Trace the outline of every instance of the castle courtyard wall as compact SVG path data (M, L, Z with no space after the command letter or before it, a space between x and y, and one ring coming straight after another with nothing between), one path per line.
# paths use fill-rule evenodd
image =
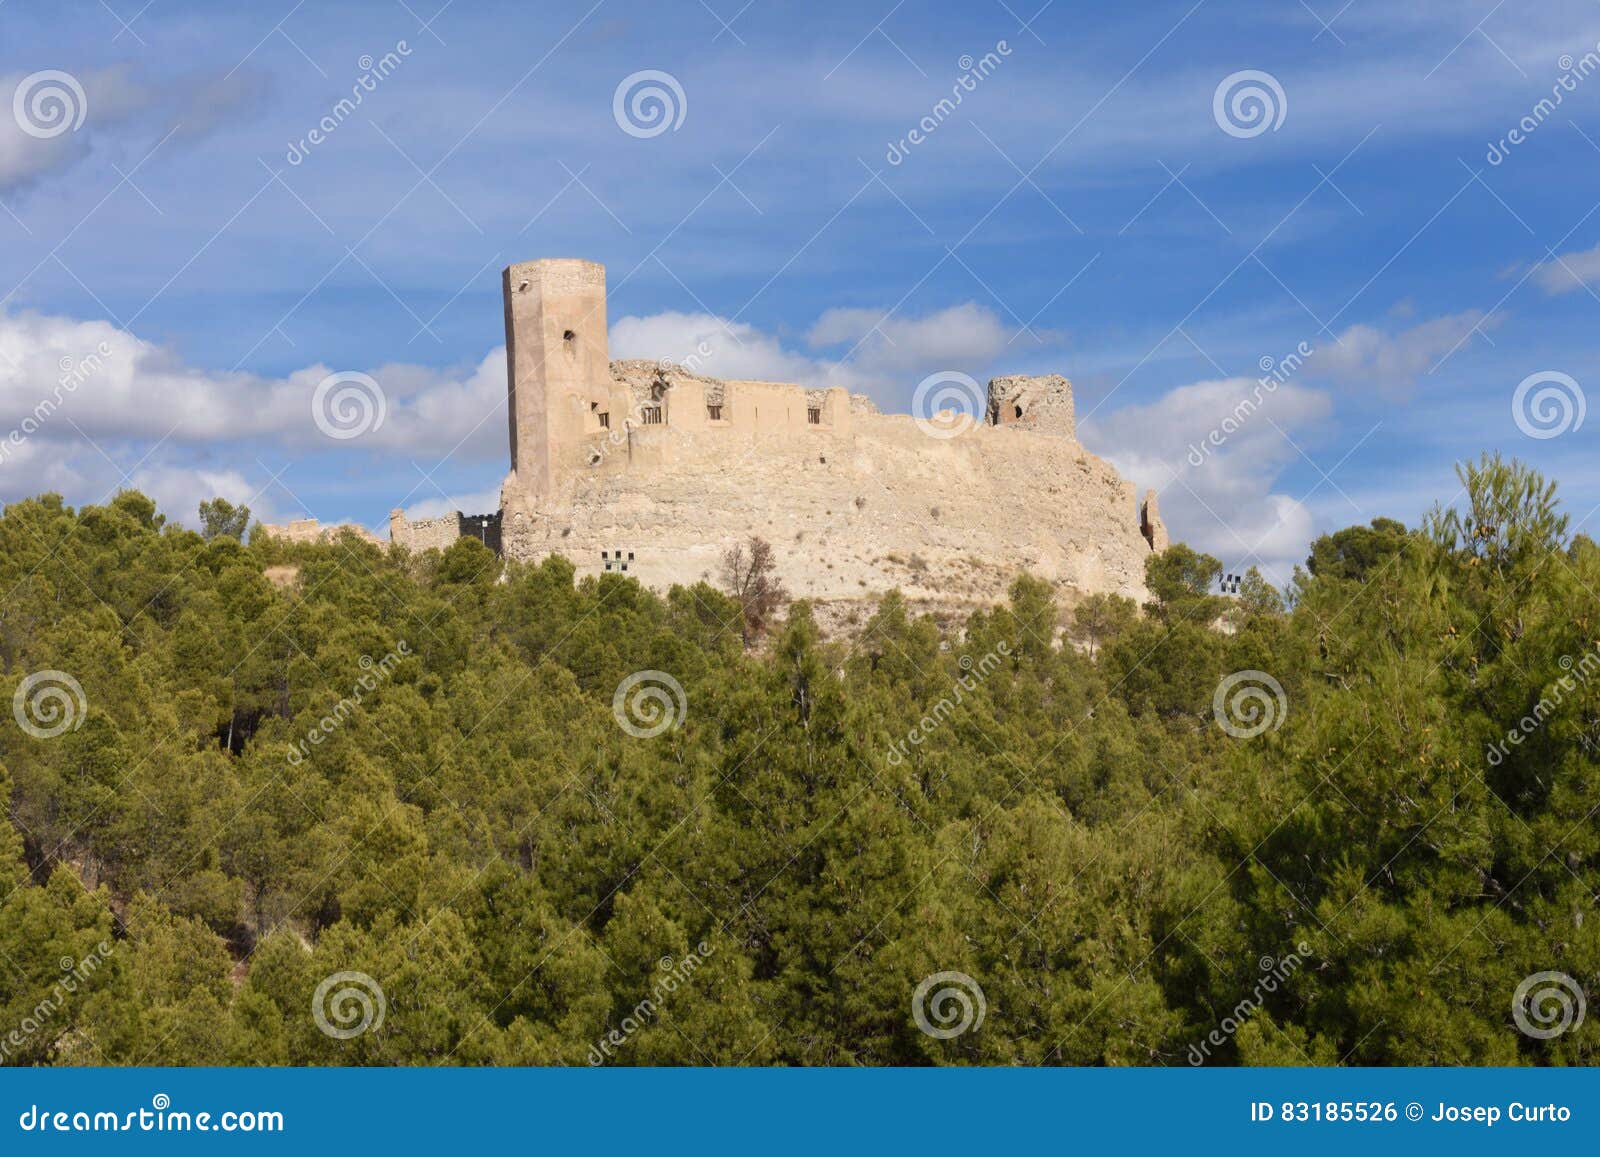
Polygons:
M505 555L530 561L557 552L572 560L581 575L622 570L653 587L719 580L723 555L731 546L757 535L773 543L780 576L793 594L822 599L859 599L898 587L911 596L962 602L993 602L1023 570L1088 592L1104 590L1144 598L1143 565L1151 546L1142 538L1132 485L1071 438L981 426L948 441L928 436L908 415L848 414L849 402L840 394L844 430L808 424L802 403L799 426L788 428L643 426L600 441L604 456L593 467L563 474L541 508L508 513L502 530Z

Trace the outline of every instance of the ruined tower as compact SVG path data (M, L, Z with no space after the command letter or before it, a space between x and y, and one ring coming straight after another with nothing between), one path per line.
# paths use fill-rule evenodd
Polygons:
M584 435L609 423L610 382L604 265L583 260L557 258L512 264L503 273L511 463L512 474L505 489L530 499L542 498L552 491L554 448L579 442Z
M1137 506L1134 484L1078 441L1071 383L1059 374L996 376L979 402L982 419L948 431L915 410L922 385L913 394L913 413L885 414L868 398L837 386L716 378L698 371L699 359L609 361L605 269L598 262L543 258L511 265L503 271L511 464L495 514L455 512L413 520L400 510L391 515L390 541L404 550L442 549L468 535L520 562L563 555L581 576L623 575L659 590L716 580L729 550L758 536L778 546L779 577L789 589L854 620L853 605L876 592L895 588L938 607L1000 602L1021 570L1085 593L1107 591L1146 599L1145 561L1169 543L1153 491Z

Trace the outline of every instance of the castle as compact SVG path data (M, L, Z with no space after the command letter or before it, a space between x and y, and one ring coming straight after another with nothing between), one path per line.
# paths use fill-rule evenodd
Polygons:
M1144 598L1144 559L1168 544L1153 490L1138 504L1134 485L1078 443L1070 382L1060 376L996 378L988 384L985 412L971 420L948 410L918 416L881 413L866 396L784 383L713 379L669 362L609 361L604 266L581 259L545 259L512 265L503 272L511 465L496 514L410 520L398 509L390 517L390 543L414 550L442 548L463 535L475 536L510 559L534 560L556 552L572 560L579 574L626 573L655 588L719 579L726 550L757 535L772 543L780 577L791 594L830 603L851 602L897 587L915 600L965 605L995 601L1024 569L1082 593L1106 591ZM315 524L299 523L299 539L317 534Z

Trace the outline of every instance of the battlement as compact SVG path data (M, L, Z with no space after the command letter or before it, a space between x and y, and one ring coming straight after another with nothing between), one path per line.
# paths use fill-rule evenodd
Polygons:
M992 379L988 385L988 420L993 425L1008 426L1076 438L1073 392L1071 382L1059 375L1029 376L1013 375Z
M608 361L605 267L585 260L551 259L513 264L503 271L511 461L497 514L409 521L398 511L391 517L391 542L416 549L442 546L469 534L519 560L565 554L583 575L618 571L657 587L717 579L726 549L756 534L774 543L782 580L795 595L849 601L898 586L912 596L983 603L999 598L1022 569L1084 592L1111 591L1143 598L1143 559L1167 543L1153 490L1138 504L1134 486L1077 441L1072 385L1061 375L997 377L989 383L978 423L953 431L906 414L883 414L865 396L793 383L715 379L668 362Z

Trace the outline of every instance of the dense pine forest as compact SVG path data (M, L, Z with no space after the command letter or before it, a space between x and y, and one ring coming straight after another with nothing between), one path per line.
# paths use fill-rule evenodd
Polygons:
M848 630L825 637L807 603L780 601L743 555L731 576L657 596L622 574L576 580L570 562L504 563L475 540L415 556L356 540L294 546L246 531L243 511L206 503L203 534L178 527L137 492L74 511L53 495L9 504L0 520L0 693L13 710L0 729L0 894L0 1059L9 1064L1232 1065L1596 1064L1600 1031L1575 1008L1600 971L1600 549L1568 524L1553 485L1519 464L1486 456L1418 527L1383 518L1320 538L1287 591L1248 575L1236 595L1217 596L1218 561L1178 545L1148 563L1149 605L1101 595L1066 608L1050 583L1019 577L1008 605L937 623L890 593ZM1566 979L1565 1032L1532 1032L1558 1010L1518 1005L1540 972Z

